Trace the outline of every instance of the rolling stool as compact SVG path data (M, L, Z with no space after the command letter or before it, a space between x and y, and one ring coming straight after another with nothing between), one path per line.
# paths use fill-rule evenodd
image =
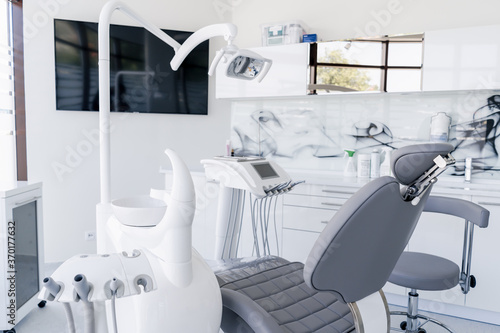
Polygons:
M475 277L470 274L474 225L484 228L488 226L489 216L489 211L472 202L460 199L436 196L430 196L423 211L445 214L465 218L464 244L463 246L462 267L461 271L458 265L447 259L434 255L416 252L403 252L388 280L390 282L403 287L410 288L407 312L392 311L390 315L406 315L407 319L401 323L400 327L402 331L409 333L423 333L427 331L421 327L430 322L436 324L453 333L451 329L444 324L434 319L418 314L418 295L417 290L424 290L433 291L450 289L460 284L463 293L467 294L471 288L475 287L476 281ZM424 320L421 324L419 319Z

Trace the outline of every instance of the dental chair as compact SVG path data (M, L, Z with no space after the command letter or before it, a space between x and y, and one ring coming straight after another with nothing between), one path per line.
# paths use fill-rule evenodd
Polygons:
M450 154L454 146L442 143L405 146L393 152L391 161L394 177L382 177L374 180L364 186L347 201L328 223L313 247L305 263L290 262L278 257L264 257L251 261L240 260L232 263L232 267L215 270L221 289L223 305L222 331L230 333L248 332L265 333L347 332L368 333L389 332L390 326L389 310L382 289L394 268L410 237L422 212L436 177L454 161Z
M471 273L471 263L474 226L484 228L488 226L489 218L489 211L474 203L461 199L437 196L430 196L423 211L449 215L465 219L464 237L461 268L455 263L445 258L425 253L407 251L402 253L388 281L397 285L409 288L407 312L393 311L390 315L406 315L406 321L401 322L400 327L402 331L409 333L424 333L427 331L421 327L430 322L436 324L453 333L452 329L438 321L418 313L418 295L417 290L437 291L450 289L460 284L462 292L466 295L476 284L476 279Z

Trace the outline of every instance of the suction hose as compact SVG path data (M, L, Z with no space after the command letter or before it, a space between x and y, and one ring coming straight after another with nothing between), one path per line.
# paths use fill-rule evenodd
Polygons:
M91 289L91 287L86 278L84 274L77 274L74 278L73 285L78 296L82 300L84 304L84 333L95 333L95 327L94 308L93 303L89 301L89 296Z
M50 294L54 297L58 294L61 288L61 286L50 277L47 277L43 279L43 286L48 290ZM68 329L70 333L76 333L76 331L74 319L71 307L69 303L63 303L62 302L65 313L67 320Z

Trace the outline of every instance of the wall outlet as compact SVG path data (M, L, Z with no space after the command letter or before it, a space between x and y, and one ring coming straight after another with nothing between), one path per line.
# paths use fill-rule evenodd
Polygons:
M88 241L95 241L96 239L96 232L94 231L85 231L85 240Z

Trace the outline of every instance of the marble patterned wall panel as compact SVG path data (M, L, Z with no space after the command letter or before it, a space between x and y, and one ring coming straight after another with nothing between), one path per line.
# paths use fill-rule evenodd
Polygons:
M371 94L323 96L309 96L301 98L232 101L232 130L231 141L237 155L259 155L274 159L284 167L300 169L342 171L345 162L344 149L348 148L357 150L357 154L368 153L375 149L387 151L410 144L428 142L432 117L439 112L444 112L452 118L448 141L456 147L453 153L457 160L456 166L450 170L449 174L462 175L465 157L473 157L474 173L481 177L489 177L500 178L500 164L497 151L497 127L500 116L500 96L498 91L462 91L458 92L444 92L397 94Z

